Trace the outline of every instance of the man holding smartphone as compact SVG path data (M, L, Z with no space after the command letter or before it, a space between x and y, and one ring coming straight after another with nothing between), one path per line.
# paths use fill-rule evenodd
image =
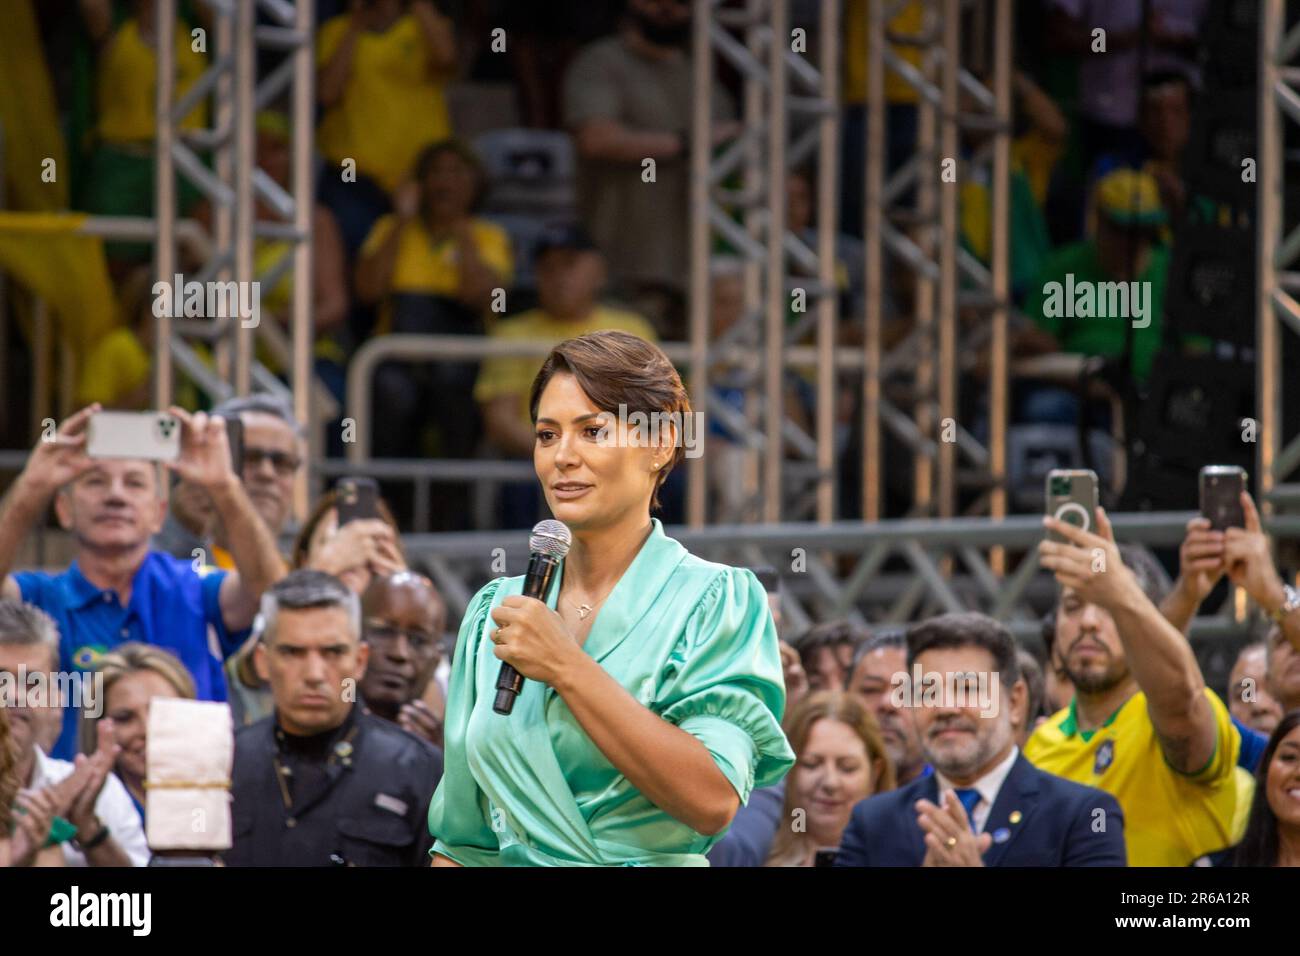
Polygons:
M1248 492L1241 491L1240 498L1244 526L1213 530L1209 519L1204 516L1192 519L1187 526L1187 534L1180 549L1180 573L1173 589L1161 608L1167 619L1185 633L1198 608L1225 573L1232 584L1243 588L1280 630L1293 649L1300 651L1300 593L1285 583L1274 565L1270 541L1263 529L1257 508Z
M242 439L233 450L232 463L256 511L277 541L285 534L291 519L294 480L303 460L302 431L287 403L271 395L263 393L228 400L213 408L211 415L230 422ZM235 567L229 535L218 519L210 498L201 487L182 479L173 487L171 510L153 546L180 558L191 559L196 548L204 550L207 562L228 571Z
M238 571L215 570L150 549L150 539L162 525L166 510L157 462L138 459L90 458L86 451L88 424L100 408L96 403L65 420L51 440L39 440L24 469L0 503L0 595L39 606L57 621L61 639L60 670L91 672L101 655L124 641L138 641L164 646L178 655L193 675L200 699L226 700L226 686L215 651L226 657L242 644L257 612L261 593L287 572L274 541L232 468L224 422L200 412L192 416L175 406L169 410L182 427L179 457L165 466L209 495L228 534ZM74 539L75 559L68 569L58 574L11 570L22 543L53 498L60 523ZM70 760L76 750L77 710L69 706L65 712L62 733L52 755Z
M1238 840L1251 794L1249 775L1236 766L1241 740L1222 701L1208 688L1187 640L1156 606L1165 598L1161 572L1149 556L1135 549L1122 556L1103 508L1096 508L1096 534L1048 516L1043 524L1066 540L1044 540L1039 546L1042 566L1055 574L1061 589L1054 620L1055 643L1076 693L1069 707L1045 721L1025 745L1025 756L1041 769L1113 793L1123 810L1129 865L1186 866L1206 854L1228 847Z

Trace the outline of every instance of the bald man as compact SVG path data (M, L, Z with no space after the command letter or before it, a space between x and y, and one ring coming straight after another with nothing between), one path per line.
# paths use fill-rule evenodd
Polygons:
M371 647L368 667L360 684L362 697L369 711L442 748L442 719L423 697L440 660L447 606L429 578L406 570L386 576L376 576L362 596L363 640Z

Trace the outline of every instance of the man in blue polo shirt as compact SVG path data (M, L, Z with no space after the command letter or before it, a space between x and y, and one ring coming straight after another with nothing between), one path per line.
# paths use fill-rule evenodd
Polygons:
M200 566L150 549L150 538L161 528L166 512L161 477L154 463L145 460L92 458L86 454L87 425L100 406L95 404L72 415L49 441L40 440L0 506L0 595L38 605L55 619L61 633L61 670L93 670L100 656L126 640L166 646L183 661L193 676L200 699L226 700L221 661L241 646L254 619L262 592L287 572L271 533L261 521L232 466L224 422L200 412L193 416L174 406L170 411L182 424L181 453L166 467L209 494L228 533L237 571L228 572ZM58 574L25 571L8 574L23 541L53 498L60 525L72 534L77 556L67 570ZM63 731L51 756L70 760L76 752L77 710L69 706L64 713Z

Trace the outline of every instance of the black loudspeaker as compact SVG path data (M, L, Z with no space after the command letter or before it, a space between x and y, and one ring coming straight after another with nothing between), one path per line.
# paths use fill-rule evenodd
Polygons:
M1193 120L1182 166L1188 197L1204 196L1237 206L1246 206L1254 203L1258 188L1257 112L1258 104L1255 88L1208 91L1195 100Z
M1156 356L1146 398L1139 406L1129 445L1129 469L1120 510L1184 510L1197 508L1197 475L1204 464L1238 465L1253 473L1256 448L1250 428L1242 420L1255 418L1254 363L1218 359L1212 356L1184 356L1165 351Z
M1248 347L1254 343L1256 298L1255 227L1253 208L1216 203L1207 198L1192 198L1187 214L1175 230L1165 298L1165 326L1170 335L1199 335Z
M1206 90L1224 91L1236 88L1254 89L1257 77L1258 62L1257 58L1260 0L1212 0L1200 33L1203 43L1203 79ZM1295 22L1289 16L1286 22Z

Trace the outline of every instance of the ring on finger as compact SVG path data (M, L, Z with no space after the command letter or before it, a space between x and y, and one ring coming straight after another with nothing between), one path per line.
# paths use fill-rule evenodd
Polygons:
M956 837L950 836L945 842L947 847L951 848L955 847L958 841Z

